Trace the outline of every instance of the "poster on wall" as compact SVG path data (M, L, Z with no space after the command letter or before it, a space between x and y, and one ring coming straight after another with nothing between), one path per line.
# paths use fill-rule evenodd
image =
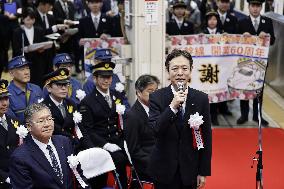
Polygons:
M208 94L211 103L215 103L239 98L244 100L253 99L262 90L267 64L268 55L270 43L270 37L260 38L256 36L247 37L242 35L232 34L209 35L201 34L199 35L175 36L170 37L170 52L174 49L181 49L186 50L193 56L193 65L192 76L190 86L195 89L200 90Z

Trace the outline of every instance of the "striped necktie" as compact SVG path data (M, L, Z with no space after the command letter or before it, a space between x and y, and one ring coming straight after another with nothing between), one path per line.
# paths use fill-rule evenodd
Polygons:
M53 151L51 146L49 145L47 145L47 149L49 152L50 157L51 159L52 167L55 173L60 180L62 184L63 182L63 175L61 170L59 166L59 164Z

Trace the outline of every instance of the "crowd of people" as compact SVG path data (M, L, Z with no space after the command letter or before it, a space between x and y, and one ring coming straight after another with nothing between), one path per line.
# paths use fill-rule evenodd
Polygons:
M137 100L131 108L124 90L117 90L121 84L117 75L112 72L116 65L112 61L112 53L110 49L96 49L92 74L84 84L72 76L73 65L78 73L85 67L79 65L83 62L83 38L94 38L125 37L122 24L124 0L92 0L84 1L50 0L24 1L12 0L1 4L0 25L0 72L7 69L13 81L0 80L0 183L0 188L14 189L35 188L72 188L79 184L68 167L67 157L89 148L98 147L109 152L114 162L123 189L128 187L126 167L133 166L137 173L134 178L154 183L156 189L179 188L203 188L206 182L206 176L210 176L212 147L211 124L219 125L217 116L219 113L228 116L233 115L225 102L209 104L207 95L189 87L193 61L191 56L187 51L175 50L168 55L165 64L172 85L162 89L158 89L160 82L155 75L141 75L135 82ZM237 34L265 36L270 35L272 45L275 40L272 21L260 14L264 0L248 0L250 15L240 21L234 16L233 5L229 0L186 0L169 1L166 35L213 34ZM89 179L85 178L79 166L78 172L91 189L100 189L107 186L108 173ZM61 36L53 41L51 48L40 48L34 51L22 48L34 44L49 40L46 36L58 32ZM248 121L249 106L247 101L241 101L241 117L237 120L237 124L242 124ZM81 113L82 121L78 124L82 137L78 136L73 115L76 111ZM202 123L192 126L189 121L196 112L201 114ZM23 140L18 131L24 124L30 133ZM254 100L253 120L258 122L257 100ZM14 4L23 10L14 12L6 7ZM131 165L124 146L126 141L133 165ZM72 35L65 32L71 28L78 28L78 32ZM139 188L139 182L132 182L132 188ZM8 61L8 53L12 46L12 58ZM261 122L265 127L269 123L261 117Z

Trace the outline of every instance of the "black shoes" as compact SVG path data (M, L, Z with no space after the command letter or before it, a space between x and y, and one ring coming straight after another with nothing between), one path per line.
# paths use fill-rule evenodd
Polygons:
M243 116L242 116L237 120L237 124L243 124L248 121L248 118L247 118Z

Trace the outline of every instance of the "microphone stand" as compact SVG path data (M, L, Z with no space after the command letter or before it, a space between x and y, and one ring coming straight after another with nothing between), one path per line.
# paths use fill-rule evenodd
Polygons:
M268 61L265 70L265 71L262 88L260 90L256 98L257 98L258 108L258 144L259 148L256 152L256 156L258 157L253 157L253 164L254 164L255 161L257 161L256 180L256 189L263 189L263 159L262 140L262 126L261 122L262 118L262 101L264 88L264 84L266 76L267 66L268 68ZM251 168L253 168L253 166L252 164Z

